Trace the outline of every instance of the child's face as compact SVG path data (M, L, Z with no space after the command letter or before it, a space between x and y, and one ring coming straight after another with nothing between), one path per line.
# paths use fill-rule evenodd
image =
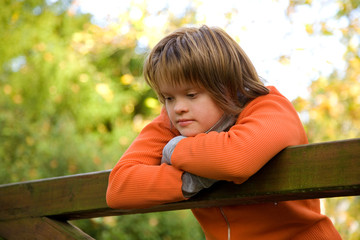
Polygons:
M222 109L220 109L210 96L210 94L204 89L187 84L183 84L176 87L169 85L162 86L160 90L165 99L165 106L169 117L172 123L175 127L183 136L190 137L205 132L215 125L224 113Z

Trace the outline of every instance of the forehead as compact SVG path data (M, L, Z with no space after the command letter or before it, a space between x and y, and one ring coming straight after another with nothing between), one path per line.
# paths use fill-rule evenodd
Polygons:
M161 84L160 89L160 93L165 94L172 94L186 92L193 90L199 90L203 89L199 86L191 83L183 82L175 85L170 83L165 83Z

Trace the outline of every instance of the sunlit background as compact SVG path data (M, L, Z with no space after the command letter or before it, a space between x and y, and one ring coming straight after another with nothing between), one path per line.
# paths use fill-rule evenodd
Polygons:
M129 16L133 21L141 20L148 29L156 29L156 32L150 31L139 39L139 43L145 48L152 47L164 34L164 30L168 24L167 18L170 13L179 17L183 17L187 8L196 9L195 23L190 24L206 24L210 26L218 26L223 28L242 46L254 63L260 75L267 80L268 84L277 86L282 93L292 100L299 96L307 97L309 94L308 87L310 83L321 75L330 75L334 69L341 71L345 71L345 62L343 58L346 48L340 41L342 36L341 29L349 26L349 20L345 17L334 20L339 8L338 3L334 1L315 1L310 5L297 6L296 10L289 8L289 0L270 1L266 0L241 1L234 0L216 1L170 1L166 0L156 1L145 1L141 0L129 1L111 1L82 0L78 1L79 11L92 14L92 22L103 26L117 22L120 15L129 12ZM321 23L327 22L331 30L336 30L330 35L311 35L316 31L321 31ZM144 16L143 6L148 5L149 16ZM359 40L355 36L353 40L357 45ZM166 12L159 14L166 7ZM314 22L318 26L313 26Z
M310 142L332 141L360 137L360 0L250 0L195 1L137 0L108 1L86 0L9 0L0 2L0 142L0 183L4 183L110 169L145 125L159 113L161 107L154 94L144 82L141 71L145 55L164 35L179 27L205 24L224 28L241 46L253 62L260 76L266 80L266 84L276 86L294 105L302 119ZM99 218L74 222L86 232L97 239L204 239L196 220L186 211L118 217ZM344 239L360 239L360 197L331 198L323 202L324 211L333 221Z

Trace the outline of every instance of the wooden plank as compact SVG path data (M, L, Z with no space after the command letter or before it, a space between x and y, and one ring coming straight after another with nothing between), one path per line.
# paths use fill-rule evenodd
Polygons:
M38 216L47 216L67 212L97 211L108 208L105 197L108 180L109 171L97 172L44 179L19 183L0 185L0 220Z
M45 217L40 217L38 218L33 218L19 219L7 221L0 222L0 236L6 239L20 239L24 240L29 239L46 240L50 239L55 240L89 240L93 238L86 234L81 230L75 226L69 223L55 220Z
M347 140L290 147L282 151L257 173L246 182L240 185L224 182L220 182L210 189L199 194L188 201L166 204L146 209L124 210L113 210L106 207L105 196L109 171L100 172L11 184L0 186L0 218L5 220L35 216L54 216L65 219L76 219L125 214L152 212L236 204L251 204L263 202L341 196L360 195L360 138Z

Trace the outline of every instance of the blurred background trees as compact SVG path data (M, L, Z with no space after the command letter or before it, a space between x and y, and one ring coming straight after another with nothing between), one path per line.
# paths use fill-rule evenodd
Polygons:
M337 1L339 8L337 14L331 19L325 21L315 22L307 26L310 35L340 35L342 43L346 46L346 51L343 57L346 63L344 71L333 70L329 76L325 76L321 75L311 83L309 87L310 95L308 99L298 98L293 102L297 110L306 117L305 125L310 142L319 142L346 139L360 137L360 32L360 1L356 0ZM360 196L355 197L333 198L324 200L325 212L333 221L336 227L344 239L349 239L353 240L360 239ZM343 21L347 23L340 27L334 26L334 21ZM296 7L295 0L289 7ZM309 1L307 4L311 5L313 1Z
M0 2L0 151L0 184L19 181L109 169L113 166L142 128L159 113L161 107L154 94L145 83L142 77L142 64L148 50L166 33L186 24L207 23L199 17L196 7L202 1L196 1L180 14L173 14L166 6L157 10L150 10L151 1L146 2L133 1L126 11L116 20L103 25L95 24L91 15L80 12L77 1L65 0L5 0ZM328 75L321 74L314 79L309 87L309 96L295 99L294 104L302 118L311 142L346 139L360 136L360 65L359 48L360 16L359 1L349 0L341 1L322 1L323 5L337 3L336 14L331 18L303 25L309 36L337 36L346 48L344 56L345 66L344 71L334 70ZM75 221L83 230L98 239L203 239L200 227L189 211L170 212L114 217ZM328 199L324 202L326 214L330 216L345 239L359 239L360 201L358 197ZM289 22L299 8L310 7L317 1L288 1L287 8ZM237 10L231 8L225 14L225 27L229 25ZM279 63L288 64L291 58L279 56ZM150 25L150 21L162 21L158 26ZM341 26L333 22L345 22Z

